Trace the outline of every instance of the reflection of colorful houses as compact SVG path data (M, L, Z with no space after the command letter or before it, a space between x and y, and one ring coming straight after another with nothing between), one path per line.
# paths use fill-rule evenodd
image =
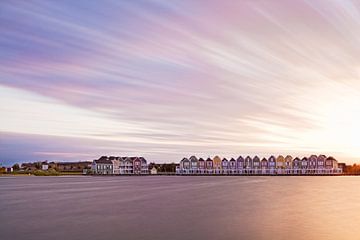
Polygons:
M244 174L249 175L286 175L293 174L297 175L322 174L335 174L343 172L338 167L337 161L332 157L327 158L323 155L316 156L312 154L309 158L305 157L301 159L297 157L293 159L292 156L288 155L284 157L280 155L276 158L272 155L267 159L263 157L261 161L257 155L253 159L248 155L245 159L240 155L236 160L232 157L229 161L225 158L221 159L218 155L212 159L208 157L205 161L202 157L198 159L193 155L189 159L185 158L182 159L176 171L177 174L201 174L240 175ZM137 172L136 164L133 167L133 171Z

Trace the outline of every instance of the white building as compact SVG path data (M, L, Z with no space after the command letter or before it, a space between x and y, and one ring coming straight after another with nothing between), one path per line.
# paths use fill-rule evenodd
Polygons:
M49 167L50 166L46 163L43 163L41 167L43 171L47 171Z
M152 175L156 175L157 174L157 170L154 166L150 171L151 176Z

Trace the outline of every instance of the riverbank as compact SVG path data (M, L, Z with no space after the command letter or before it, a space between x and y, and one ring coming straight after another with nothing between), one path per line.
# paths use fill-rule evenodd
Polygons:
M25 176L23 177L32 176L83 176L82 172L65 172L49 173L45 174L47 173L22 173L16 172L14 173L2 173L1 172L0 177L13 176Z

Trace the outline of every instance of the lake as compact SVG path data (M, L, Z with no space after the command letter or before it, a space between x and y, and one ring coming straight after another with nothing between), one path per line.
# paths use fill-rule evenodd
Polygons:
M210 240L229 239L327 239L360 239L360 178L347 176L327 177L304 176L282 177L266 176L262 177L193 176L93 177L89 176L68 176L64 177L0 177L0 239L5 240L80 239L78 240L121 239L127 240L138 239L160 240L165 239L206 239Z

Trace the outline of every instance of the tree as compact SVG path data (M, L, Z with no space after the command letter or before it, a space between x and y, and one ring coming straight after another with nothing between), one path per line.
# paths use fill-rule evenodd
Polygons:
M14 171L19 171L20 169L20 167L18 163L17 163L12 166L12 167Z
M42 162L35 162L34 164L36 169L41 169L42 164L40 163Z

